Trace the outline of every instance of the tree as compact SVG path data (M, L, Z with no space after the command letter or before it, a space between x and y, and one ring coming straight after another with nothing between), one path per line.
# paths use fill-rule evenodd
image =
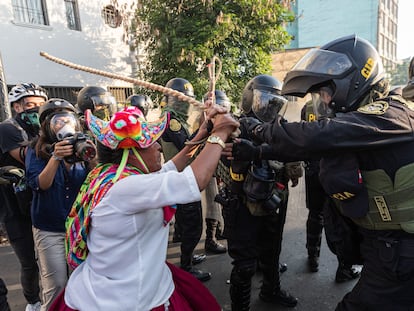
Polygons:
M294 17L288 6L289 1L251 0L239 0L233 1L215 0L139 0L133 23L130 32L134 39L135 44L146 51L147 62L145 66L140 65L140 76L154 83L164 85L171 78L178 77L187 78L193 85L198 98L202 97L208 90L209 81L206 68L213 56L219 57L222 63L222 69L220 78L216 83L216 88L224 90L234 103L238 103L244 86L248 80L257 75L271 72L271 54L282 49L289 42L290 38L284 27L287 22L292 21Z

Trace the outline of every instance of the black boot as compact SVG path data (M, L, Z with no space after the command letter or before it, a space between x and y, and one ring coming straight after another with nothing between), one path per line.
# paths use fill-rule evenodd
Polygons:
M349 265L339 262L338 267L336 272L335 281L338 283L347 282L345 281L353 280L359 277L361 272L357 270L352 267L352 265Z
M183 255L182 253L181 258L181 269L185 270L191 274L200 281L203 282L207 281L211 279L211 273L202 271L194 268L192 265L193 256L192 255Z
M213 219L207 218L206 219L206 232L205 247L205 251L208 252L218 254L225 253L227 250L227 248L216 240L215 237L216 230L218 223L218 221Z
M233 268L230 279L230 287L231 309L233 311L249 311L250 309L251 279L254 273L254 269L241 270L236 268Z
M216 229L215 236L216 240L224 240L226 239L224 235L223 234L223 229L221 225L221 223L222 222L218 221Z
M288 307L296 307L298 300L285 291L280 288L279 267L278 265L270 266L263 266L263 283L260 291L259 296L261 300L268 303L279 304Z
M319 268L319 258L316 256L309 256L308 259L308 266L310 271L313 272L318 272Z

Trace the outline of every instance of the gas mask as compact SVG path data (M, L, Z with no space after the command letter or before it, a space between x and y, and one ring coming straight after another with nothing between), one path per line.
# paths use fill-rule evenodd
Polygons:
M52 136L55 136L58 141L64 140L65 138L74 136L78 132L80 128L79 123L74 114L66 112L62 112L60 113L54 114L50 121L50 128L53 134Z

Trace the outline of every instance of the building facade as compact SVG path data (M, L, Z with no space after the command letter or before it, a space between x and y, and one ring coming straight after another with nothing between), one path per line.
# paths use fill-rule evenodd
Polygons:
M132 93L132 84L72 69L48 60L40 56L41 51L74 63L129 77L134 77L136 65L136 55L125 39L125 31L122 23L126 22L122 15L122 11L120 6L128 4L128 0L121 1L101 0L86 1L74 0L2 0L0 6L0 54L2 58L4 78L8 88L20 82L33 82L47 88L50 97L62 97L72 102L76 101L77 91L83 87L89 85L101 86L112 92L120 102Z
M394 69L397 62L397 35L398 13L398 0L325 0L295 0L291 5L296 17L295 21L288 26L288 32L294 37L287 49L293 49L308 48L322 45L337 38L348 35L355 34L371 42L378 50L382 58L384 66L387 71Z

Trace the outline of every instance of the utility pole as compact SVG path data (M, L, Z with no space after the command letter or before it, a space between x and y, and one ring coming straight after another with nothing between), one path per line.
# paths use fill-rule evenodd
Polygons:
M12 116L11 111L11 110L8 99L7 82L6 84L5 78L2 59L0 53L0 121L2 121Z

